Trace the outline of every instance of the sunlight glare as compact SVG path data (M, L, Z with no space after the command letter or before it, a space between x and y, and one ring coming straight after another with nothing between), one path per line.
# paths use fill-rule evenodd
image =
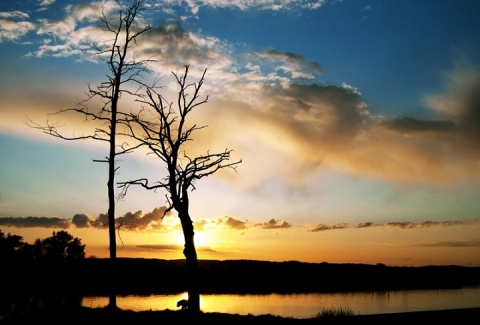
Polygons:
M194 240L196 248L197 247L203 247L208 245L208 237L205 231L195 231ZM183 246L185 243L184 236L182 231L176 231L172 234L174 242L177 245Z

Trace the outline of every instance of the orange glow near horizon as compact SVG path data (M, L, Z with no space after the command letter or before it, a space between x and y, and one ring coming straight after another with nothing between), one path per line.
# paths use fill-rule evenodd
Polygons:
M431 237L434 232L437 237L443 230L419 229L416 243L405 242L405 235L413 236L410 230L384 229L348 229L318 233L307 232L302 228L271 232L261 229L253 229L245 231L227 230L212 230L196 231L195 238L198 258L219 260L240 259L275 261L279 262L293 260L312 263L336 263L383 264L395 266L449 265L480 266L480 260L477 248L462 249L460 254L458 248L437 246L432 245ZM183 234L180 229L169 233L155 233L143 234L123 232L122 241L117 240L117 257L142 258L183 259ZM71 230L71 235L80 237L86 246L86 255L104 258L109 257L107 232L89 231L84 229L79 232ZM467 237L469 232L476 232L471 227L459 228ZM450 232L444 231L446 239Z
M423 226L406 229L385 225L367 228L358 228L332 229L314 232L308 230L313 228L304 226L270 229L257 225L239 229L220 228L214 223L205 223L205 227L195 230L195 242L198 259L214 259L218 260L241 259L276 261L296 260L302 262L319 263L323 262L334 263L384 264L398 266L449 265L480 266L480 257L476 242L464 240L453 241L452 238L474 238L478 232L480 222L461 225L429 227ZM148 230L124 230L117 233L117 256L135 258L184 259L183 252L184 239L182 230L176 227L159 231ZM101 258L109 257L108 229L70 227L66 230L74 237L78 237L86 247L86 255ZM50 237L52 233L61 229L43 228L21 228L10 227L1 229L5 234L9 233L23 237L24 242L32 244L35 240Z

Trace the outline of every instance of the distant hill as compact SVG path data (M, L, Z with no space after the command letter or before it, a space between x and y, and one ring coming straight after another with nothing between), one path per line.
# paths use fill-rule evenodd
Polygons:
M200 260L199 284L201 293L296 293L319 292L387 291L394 290L459 288L470 285L480 285L480 267L442 266L406 267L360 264L307 263L295 261L275 262L247 260ZM6 286L9 291L39 290L44 291L66 290L85 295L107 294L110 285L115 286L117 294L143 294L180 293L185 291L184 276L184 260L143 259L139 258L118 258L115 271L111 277L109 259L90 258L72 265L10 265L5 267L7 279Z

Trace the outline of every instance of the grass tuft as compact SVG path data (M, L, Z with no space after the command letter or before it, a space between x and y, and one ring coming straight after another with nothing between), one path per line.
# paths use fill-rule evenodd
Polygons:
M335 307L325 308L316 314L315 318L338 318L342 317L355 316L356 314L348 307L343 307L339 306L341 307Z

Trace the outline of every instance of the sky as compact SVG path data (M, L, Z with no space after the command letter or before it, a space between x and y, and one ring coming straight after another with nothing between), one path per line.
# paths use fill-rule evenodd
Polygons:
M194 134L189 151L195 154L232 149L232 160L242 160L235 171L225 170L198 181L189 198L199 259L243 259L310 262L383 264L403 266L448 265L480 266L480 26L480 2L473 0L285 0L188 0L146 0L137 22L152 28L138 40L137 55L156 54L146 80L158 80L163 95L174 102L176 89L171 72L182 74L185 64L190 66L189 80L196 82L207 68L201 95L209 99L192 114L193 122L207 126ZM108 72L105 63L87 53L92 39L103 40L105 35L99 28L100 7L108 14L115 12L115 2L67 0L17 0L0 2L0 231L22 236L26 243L51 236L54 231L65 230L85 243L87 256L108 257L108 229L97 226L108 212L107 165L92 161L108 156L108 148L95 141L65 141L45 134L28 123L57 123L65 135L86 134L90 125L72 116L50 115L83 100L89 84L95 86L104 81ZM117 231L118 257L182 259L183 236L176 213L164 215L167 194L133 187L115 208L118 221L136 221L137 226ZM116 182L145 177L154 182L166 175L162 162L142 150L119 158ZM123 99L120 104L123 111L138 109L138 103Z

